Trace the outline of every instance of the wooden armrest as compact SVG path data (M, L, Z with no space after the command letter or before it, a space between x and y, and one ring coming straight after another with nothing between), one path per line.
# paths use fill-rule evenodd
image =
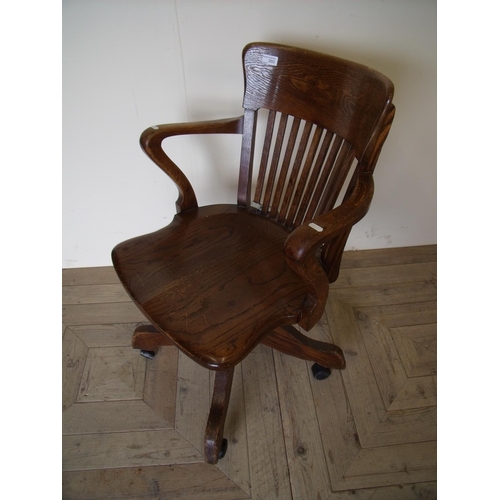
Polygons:
M140 138L140 144L142 149L151 159L155 163L171 178L178 188L179 192L179 197L176 203L177 213L197 208L198 206L195 194L191 184L185 175L180 169L167 155L163 150L161 146L163 140L168 137L181 135L200 134L237 133L242 134L243 116L239 117L219 120L185 123L159 125L150 127L143 132Z
M310 221L299 226L290 233L285 243L285 252L289 260L299 263L307 259L309 255L314 255L316 249L322 244L330 240L335 236L348 229L364 217L368 211L373 194L374 188L373 178L371 174L365 173L361 173L359 176L352 194L345 202L336 208L317 217Z
M288 264L310 284L310 294L304 305L306 314L299 324L307 330L319 321L325 306L329 288L328 277L316 257L316 251L320 245L329 241L336 236L349 229L366 215L370 205L374 190L373 178L371 173L361 173L351 195L346 201L336 208L315 218L307 223L301 225L291 232L285 242L285 253Z

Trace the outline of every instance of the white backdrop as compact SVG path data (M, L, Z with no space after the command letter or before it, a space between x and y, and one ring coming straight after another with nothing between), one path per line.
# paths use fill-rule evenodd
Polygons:
M336 55L373 67L393 80L395 87L396 118L375 172L375 196L369 213L353 230L346 249L386 248L436 243L436 2L431 0L233 0L63 0L63 268L111 265L110 250L119 241L162 227L175 215L176 186L141 152L138 142L142 130L154 124L240 116L243 88L241 51L248 42L265 41L294 45ZM172 139L164 145L192 181L200 204L235 202L239 151L238 136L212 137Z

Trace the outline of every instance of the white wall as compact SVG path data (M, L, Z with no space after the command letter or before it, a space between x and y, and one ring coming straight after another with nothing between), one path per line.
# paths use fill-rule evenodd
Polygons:
M243 87L241 50L250 41L269 41L304 47L350 59L370 66L387 75L395 83L396 118L375 172L376 192L369 214L353 229L347 249L382 248L436 243L436 2L432 0L135 0L63 0L63 267L109 266L112 246L126 238L149 232L170 222L178 192L170 180L143 154L137 142L141 131L154 124L228 117L240 115ZM235 202L239 145L237 136L174 139L165 146L193 183L200 203Z

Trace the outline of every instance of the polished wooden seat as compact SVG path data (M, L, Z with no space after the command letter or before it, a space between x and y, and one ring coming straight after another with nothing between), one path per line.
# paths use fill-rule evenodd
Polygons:
M173 223L157 232L136 238L118 246L114 251L113 258L118 274L136 302L159 329L168 333L179 348L208 368L222 369L239 363L269 330L269 325L295 324L300 316L302 302L307 292L306 283L287 265L283 249L288 233L283 227L268 219L233 205L217 205L197 209L175 216Z
M244 48L243 55L245 77L244 116L208 122L152 126L141 135L141 145L150 158L168 174L178 187L177 214L169 225L153 233L137 237L117 245L112 252L113 264L127 292L152 324L139 327L133 335L132 346L153 355L159 346L173 344L201 365L216 371L213 399L205 436L205 459L214 464L223 454L223 431L234 369L259 342L291 355L314 362L317 379L327 377L329 368L345 368L345 360L340 347L310 339L293 326L297 323L307 331L315 325L323 313L330 283L337 278L343 250L352 226L367 213L373 193L372 173L394 116L392 83L384 76L366 67L330 56L282 45L255 43ZM170 135L224 133L243 134L237 204L198 207L194 190L186 177L162 149L162 141ZM257 131L258 110L267 114L259 171L254 182L252 173Z

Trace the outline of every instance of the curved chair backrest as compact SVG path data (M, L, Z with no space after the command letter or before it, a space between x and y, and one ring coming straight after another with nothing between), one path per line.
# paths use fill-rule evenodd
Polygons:
M243 57L245 80L243 141L238 196L238 204L242 206L254 206L264 215L291 229L334 208L340 195L348 196L360 172L372 172L390 128L394 114L392 82L383 75L365 66L338 58L298 48L266 43L251 43L244 48ZM252 168L255 146L257 115L259 109L269 110L258 174L252 183Z

